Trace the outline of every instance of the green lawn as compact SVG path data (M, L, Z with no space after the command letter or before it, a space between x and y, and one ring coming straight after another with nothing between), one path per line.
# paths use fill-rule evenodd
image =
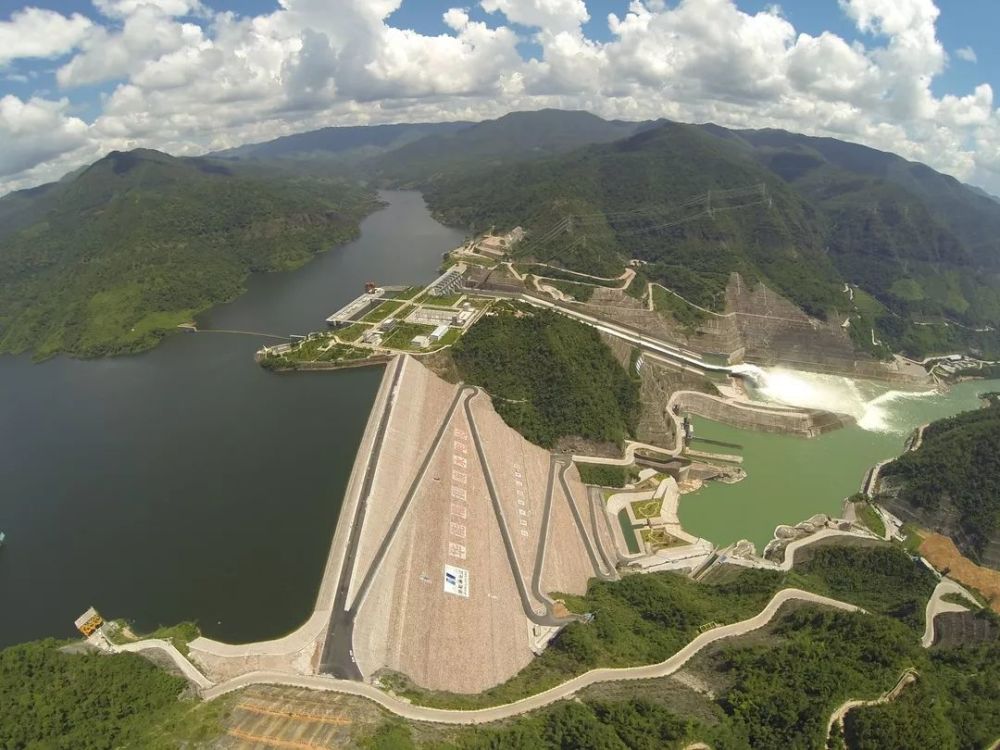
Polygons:
M856 503L855 507L858 518L867 528L880 537L884 537L886 531L884 522L880 516L870 504L866 502Z
M452 295L435 296L429 295L423 300L423 304L430 306L442 307L446 307L450 308L455 306L459 302L467 295L463 294L450 294Z
M355 341L361 337L371 326L364 323L355 323L343 328L336 330L336 336L343 341Z
M420 351L421 349L412 345L411 341L415 336L431 334L435 328L434 326L419 324L401 322L397 326L390 334L383 339L382 345L387 348L410 351Z
M658 517L662 507L662 501L658 500L644 500L630 503L631 507L636 518L645 519Z
M422 291L424 287L416 286L410 286L395 295L394 299L399 300L411 300L415 297Z
M463 333L462 329L454 328L450 328L448 331L435 346L444 346L454 344L460 338Z
M640 532L644 541L650 545L653 552L662 549L667 549L688 544L685 541L675 537L662 529L651 529L647 528Z
M391 316L405 305L402 301L390 300L386 300L381 304L363 317L362 320L369 323L378 323Z

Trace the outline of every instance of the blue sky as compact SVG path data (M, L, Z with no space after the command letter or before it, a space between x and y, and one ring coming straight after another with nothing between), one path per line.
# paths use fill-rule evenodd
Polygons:
M1000 26L1000 0L786 0L777 6L771 0L643 0L616 35L608 28L609 13L624 21L632 4L623 0L404 0L395 11L390 0L184 0L0 0L0 157L0 192L50 179L113 148L152 147L179 153L197 153L328 125L495 117L508 111L548 106L587 109L606 117L711 121L734 127L777 127L847 139L890 150L1000 193L1000 119L992 92L1000 92L1000 58L993 37Z
M941 13L937 25L938 37L951 58L945 71L932 82L934 94L969 93L978 83L989 82L995 91L1000 91L1000 57L995 40L1000 24L1000 0L936 0ZM112 92L118 81L59 92L52 73L65 58L51 60L20 59L5 69L1 68L0 93L12 93L23 98L38 93L69 96L75 113L89 121L100 113L100 95ZM451 7L466 7L473 20L482 21L491 26L511 25L523 36L518 48L523 57L542 57L542 48L533 41L534 30L510 23L499 13L486 13L478 4L453 0L403 0L401 7L386 20L390 25L432 35L451 33L441 17ZM798 30L815 36L827 30L849 41L872 41L872 36L860 33L834 0L786 0L779 4L782 13ZM586 36L596 41L609 41L612 36L607 23L608 14L625 15L629 0L585 0L590 19L583 27ZM277 0L204 0L213 11L228 11L248 17L270 13L280 8ZM91 17L98 16L91 0L34 0L23 5L49 9L68 15L76 13ZM737 0L736 5L746 12L755 13L773 7L771 0ZM0 20L9 19L14 10L24 7L16 0L4 0ZM969 46L976 52L977 61L973 63L957 58L954 51ZM9 76L32 76L28 81L15 80ZM203 19L188 17L189 22L206 23Z

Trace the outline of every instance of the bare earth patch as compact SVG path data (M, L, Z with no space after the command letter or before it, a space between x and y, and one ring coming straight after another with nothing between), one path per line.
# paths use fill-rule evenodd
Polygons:
M994 611L1000 613L1000 572L977 565L963 555L949 537L934 533L927 533L919 549L920 553L937 569L946 573L958 582L977 590L985 597Z

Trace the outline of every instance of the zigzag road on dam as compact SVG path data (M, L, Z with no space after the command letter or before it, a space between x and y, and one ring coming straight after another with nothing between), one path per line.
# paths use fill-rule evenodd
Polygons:
M457 391L430 444L424 452L421 464L406 493L367 570L355 569L356 557L364 527L370 495L379 463L390 458L383 455L383 443L392 412L392 399L387 400L366 465L358 502L351 527L319 671L341 679L360 681L365 679L352 653L355 621L383 562L410 507L459 405L464 401L465 412L506 553L525 615L537 625L561 626L580 616L560 617L553 613L554 603L541 589L541 577L557 472L596 575L602 578L614 577L601 567L571 496L564 474L570 464L553 456L545 499L542 531L538 544L538 554L532 577L532 592L528 591L504 512L471 404L475 398L486 398L478 387L461 386ZM406 362L401 360L392 376L392 391L398 384ZM362 576L354 598L347 602L354 576ZM545 612L535 610L533 598L544 605Z
M467 389L460 389L456 394L450 407L442 421L417 473L410 485L404 500L367 571L352 603L348 607L347 598L354 572L354 566L365 518L368 499L374 480L377 465L380 459L386 430L392 410L391 403L387 405L380 422L375 444L369 457L357 511L353 523L339 583L321 663L320 670L347 679L362 680L363 676L353 656L353 635L355 619L381 563L441 441L454 412ZM393 390L397 386L406 362L400 357L393 378Z

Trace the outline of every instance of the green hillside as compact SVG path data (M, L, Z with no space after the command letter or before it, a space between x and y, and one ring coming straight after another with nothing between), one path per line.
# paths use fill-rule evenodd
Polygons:
M361 164L359 168L362 175L377 182L398 185L422 185L430 179L479 171L488 168L567 152L587 144L612 142L631 135L644 126L639 123L604 120L587 112L550 110L528 112L514 112L494 120L489 120L449 133L438 132L375 157Z
M634 431L639 409L638 385L620 365L594 329L552 312L545 311L519 315L508 311L482 318L450 350L464 382L483 386L493 398L494 407L504 420L531 441L544 447L553 447L561 437L576 436L603 442L620 443Z
M889 347L916 355L958 348L977 348L994 354L1000 347L1000 204L955 180L890 154L831 139L817 139L776 131L730 131L720 127L661 123L640 125L632 136L613 143L587 145L569 153L489 168L425 172L422 183L433 211L445 222L477 230L523 226L531 232L518 254L602 275L619 273L627 258L646 260L645 275L701 305L721 310L726 282L732 270L768 284L814 316L823 317L834 310L857 318L859 332L873 328ZM842 291L846 281L868 294L871 304L855 306Z
M35 194L15 194L0 200L0 215L12 230L0 237L0 352L32 352L40 358L60 352L93 357L151 348L163 334L207 307L239 295L248 272L292 269L308 260L314 253L355 236L360 219L376 206L373 194L334 180L307 180L259 167L245 173L202 159L177 159L152 150L114 153L72 177Z
M959 515L961 528L977 552L982 553L991 540L1000 536L1000 400L993 398L989 407L964 413L931 424L925 431L923 440L918 450L904 454L882 469L882 477L902 481L900 500L916 509L933 512L943 508L953 510Z
M141 656L133 654L63 653L57 641L48 640L14 646L0 651L0 747L63 750L109 750L113 748L175 748L179 746L201 746L221 733L220 715L226 704L199 706L186 689L186 680L169 674Z
M647 261L646 276L666 284L697 304L719 308L730 271L739 271L748 279L764 279L811 313L822 316L842 299L837 294L838 275L823 250L823 223L814 208L737 144L726 142L694 126L668 123L612 144L590 146L563 156L500 168L486 175L476 174L429 182L427 202L445 221L481 230L494 224L503 229L520 223L534 235L519 248L521 253L599 275L617 275L628 257Z
M331 127L280 137L270 141L246 145L214 153L212 156L229 159L269 159L273 158L306 159L325 156L345 160L357 160L400 147L428 136L455 132L470 127L473 123L463 122L448 123L408 123L366 126Z

